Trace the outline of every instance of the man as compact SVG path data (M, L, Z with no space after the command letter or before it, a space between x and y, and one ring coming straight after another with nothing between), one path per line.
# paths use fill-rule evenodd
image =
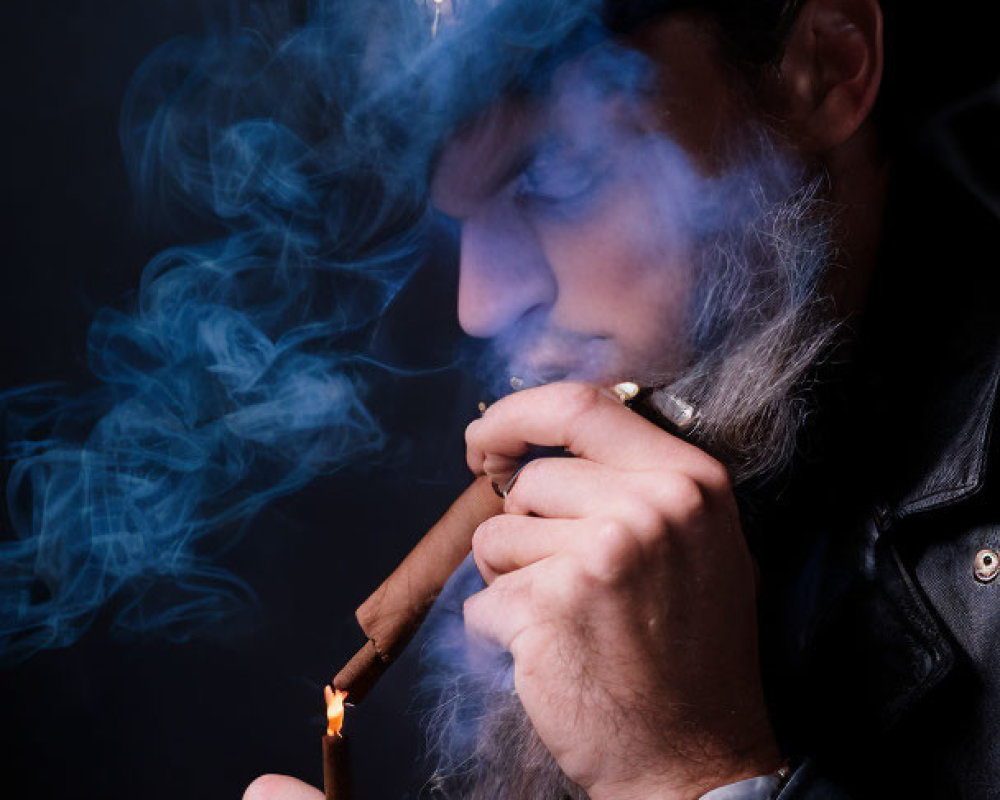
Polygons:
M1000 545L987 456L997 381L996 333L961 279L944 280L928 291L896 274L902 262L883 226L890 192L886 131L876 118L886 52L879 0L804 0L781 3L607 4L622 39L580 48L553 68L545 93L510 91L456 132L436 162L431 189L435 207L461 225L458 317L467 334L492 340L503 371L528 387L497 402L467 430L469 467L506 488L505 513L476 530L473 556L486 587L464 601L465 629L511 654L516 700L481 721L494 734L523 711L531 725L514 744L491 743L481 729L457 784L468 797L711 798L1000 797L1000 752L996 748L996 551ZM692 430L662 430L621 405L606 388L624 379L660 387L699 416ZM290 779L266 777L252 784L247 799L313 797L316 792ZM562 447L577 457L524 460L530 446ZM938 313L931 338L907 314L926 307ZM885 297L913 305L897 313ZM950 250L960 262L965 238Z

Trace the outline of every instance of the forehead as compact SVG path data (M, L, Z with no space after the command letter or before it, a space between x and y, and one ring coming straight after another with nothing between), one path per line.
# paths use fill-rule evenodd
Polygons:
M445 144L435 168L431 187L433 203L446 214L460 218L494 195L524 170L538 153L556 151L584 151L608 143L611 130L626 120L625 107L635 110L635 103L625 101L627 96L599 84L591 70L576 62L560 69L552 83L552 89L545 98L509 97L502 99Z

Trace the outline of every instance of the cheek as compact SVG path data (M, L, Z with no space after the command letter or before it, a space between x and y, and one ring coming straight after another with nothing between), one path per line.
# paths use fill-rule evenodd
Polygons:
M670 344L680 343L691 282L689 247L679 227L670 223L671 216L649 199L653 194L643 191L638 177L605 194L583 223L550 226L541 232L540 240L558 284L558 297L551 311L552 320L557 326L611 337L622 353L648 361L672 355L675 360L681 348Z

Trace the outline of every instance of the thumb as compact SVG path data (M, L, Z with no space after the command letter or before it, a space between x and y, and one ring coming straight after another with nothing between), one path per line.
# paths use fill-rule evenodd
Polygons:
M324 796L322 792L311 786L297 779L285 776L268 774L259 777L252 782L243 795L243 800L323 800Z

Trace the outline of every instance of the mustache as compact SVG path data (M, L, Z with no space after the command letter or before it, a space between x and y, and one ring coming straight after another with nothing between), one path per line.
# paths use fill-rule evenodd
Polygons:
M519 389L565 380L571 377L584 380L598 373L600 355L595 351L602 350L605 337L566 330L547 324L543 312L538 311L523 317L487 344L480 359L478 372L488 389L498 396L505 394L512 388Z

